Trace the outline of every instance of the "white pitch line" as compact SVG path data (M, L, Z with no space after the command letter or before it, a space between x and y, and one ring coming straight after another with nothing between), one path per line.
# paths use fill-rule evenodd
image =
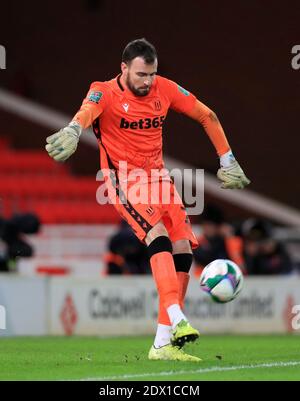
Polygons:
M266 363L254 365L243 365L224 367L218 367L204 368L195 370L191 370L167 371L150 373L134 374L122 375L110 376L94 378L90 378L80 379L80 381L98 381L121 380L131 379L155 376L170 376L174 375L195 374L201 374L213 372L221 372L241 370L250 369L264 368L285 367L296 366L300 365L300 361L290 361L288 362Z

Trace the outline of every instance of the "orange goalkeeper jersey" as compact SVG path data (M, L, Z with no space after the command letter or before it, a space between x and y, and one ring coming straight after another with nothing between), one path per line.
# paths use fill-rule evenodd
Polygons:
M148 171L152 169L160 169L164 167L162 155L162 130L169 108L182 113L187 113L193 109L196 101L195 96L172 81L160 76L156 77L148 94L143 97L137 97L128 89L122 87L119 76L109 81L92 83L89 91L79 111L74 118L84 129L92 125L98 140L104 147L116 169L120 160L127 162L128 170L135 168L142 168Z

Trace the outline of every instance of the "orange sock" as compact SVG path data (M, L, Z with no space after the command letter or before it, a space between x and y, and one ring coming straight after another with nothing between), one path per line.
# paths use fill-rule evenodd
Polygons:
M182 310L184 307L184 300L189 281L190 277L189 273L183 272L177 272L177 279L178 291L180 306ZM166 309L163 305L159 297L159 304L158 323L170 326L171 326L171 323Z
M179 304L179 297L178 284L176 272L173 257L170 252L160 252L155 254L150 258L150 262L153 276L155 281L158 292L160 303L165 309L173 304Z

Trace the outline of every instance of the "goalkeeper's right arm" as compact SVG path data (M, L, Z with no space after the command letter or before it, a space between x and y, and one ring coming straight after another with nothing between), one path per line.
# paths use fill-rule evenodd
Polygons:
M47 146L46 144L46 149L50 157L59 162L63 162L66 160L76 151L80 135L82 131L82 127L76 121L72 121L68 126L62 129L56 133L46 138Z
M103 99L103 90L101 82L96 82L91 85L89 92L84 100L80 109L76 114L70 124L56 133L46 138L47 146L46 144L46 149L50 157L59 162L63 162L69 158L76 150L82 130L89 127L98 116L102 113L105 103L105 99Z

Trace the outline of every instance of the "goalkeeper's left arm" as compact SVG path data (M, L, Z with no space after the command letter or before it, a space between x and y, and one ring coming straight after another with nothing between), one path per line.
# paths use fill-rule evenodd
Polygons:
M82 130L90 126L95 119L103 112L103 102L99 103L102 97L103 93L98 90L99 83L93 83L80 109L74 117L70 124L52 135L46 138L47 145L45 147L50 157L59 162L63 162L69 158L76 150Z
M204 128L215 148L220 158L220 167L217 173L217 176L222 182L221 188L232 189L242 189L250 183L250 180L247 178L239 164L236 160L232 152L223 129L215 113L200 101L196 100L194 108L186 114L190 117L202 124Z

